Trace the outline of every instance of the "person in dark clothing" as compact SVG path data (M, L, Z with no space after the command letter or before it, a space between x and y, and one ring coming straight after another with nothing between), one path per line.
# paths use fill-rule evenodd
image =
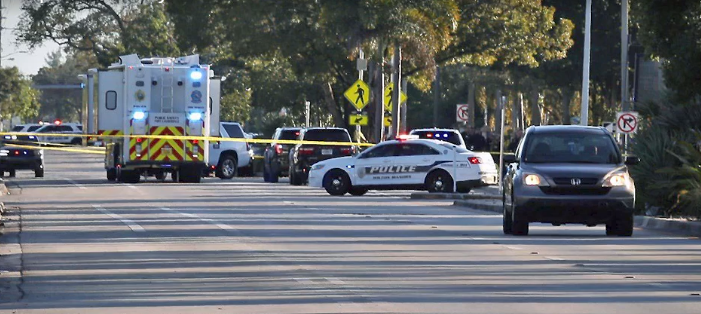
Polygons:
M485 138L477 131L473 131L469 136L467 139L468 144L467 145L474 151L483 151L485 150L487 146L487 142Z

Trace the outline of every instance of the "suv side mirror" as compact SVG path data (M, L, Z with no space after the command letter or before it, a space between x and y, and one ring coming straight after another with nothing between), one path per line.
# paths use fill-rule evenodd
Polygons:
M515 155L513 154L504 154L503 159L505 163L513 163L517 162L517 159Z
M625 157L625 162L624 160L625 165L631 166L636 165L640 163L640 158L635 156L629 156Z

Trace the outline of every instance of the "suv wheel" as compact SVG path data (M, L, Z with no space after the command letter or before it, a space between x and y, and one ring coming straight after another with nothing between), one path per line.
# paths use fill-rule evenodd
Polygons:
M453 181L449 174L442 170L438 170L430 173L427 177L425 183L426 189L431 193L436 193L440 192L445 193L453 193Z
M298 186L303 184L302 179L299 174L297 174L294 168L295 167L291 165L289 171L290 184L293 185Z
M515 206L512 206L511 217L512 229L512 234L519 236L524 236L528 235L529 231L529 223L527 219L519 208Z
M220 157L218 168L219 177L222 179L231 179L236 176L238 171L238 166L237 168L238 163L236 157L228 154Z
M350 180L348 176L344 171L340 170L332 170L324 176L323 185L325 189L330 195L335 196L342 196L349 192L351 188Z
M631 214L623 214L618 217L616 221L617 233L618 236L628 237L632 236L634 227L634 216L631 212Z
M271 182L270 177L270 175L267 164L264 164L263 169L263 176L264 182Z
M512 218L510 211L507 210L506 200L506 196L504 194L503 196L503 233L506 234L511 234L512 232L513 221Z

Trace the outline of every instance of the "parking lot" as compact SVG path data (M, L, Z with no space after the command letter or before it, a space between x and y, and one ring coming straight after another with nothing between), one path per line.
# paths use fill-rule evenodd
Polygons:
M322 189L290 185L285 177L278 183L264 183L261 177L227 179L207 178L201 185L150 181L132 185L106 181L101 156L47 151L45 178L35 178L32 172L17 172L17 177L5 180L11 195L3 197L6 223L0 251L0 311L11 313L467 313L697 313L701 302L701 249L698 240L638 230L632 238L606 237L602 227L532 225L530 237L505 236L502 232L502 215L452 206L452 201L408 199L410 191L371 192L361 197L331 197Z

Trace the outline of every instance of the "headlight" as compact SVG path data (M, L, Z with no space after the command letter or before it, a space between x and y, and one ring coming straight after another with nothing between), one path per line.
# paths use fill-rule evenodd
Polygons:
M539 175L535 174L524 174L523 180L523 184L527 186L546 186L550 185L544 180L544 178Z
M316 164L312 166L311 170L319 170L323 169L325 165L321 164Z
M3 154L8 154L9 152L9 150L3 149L1 151L0 149L0 153Z
M626 173L613 173L606 176L603 181L603 187L615 187L628 186L631 180L630 179L629 175Z

